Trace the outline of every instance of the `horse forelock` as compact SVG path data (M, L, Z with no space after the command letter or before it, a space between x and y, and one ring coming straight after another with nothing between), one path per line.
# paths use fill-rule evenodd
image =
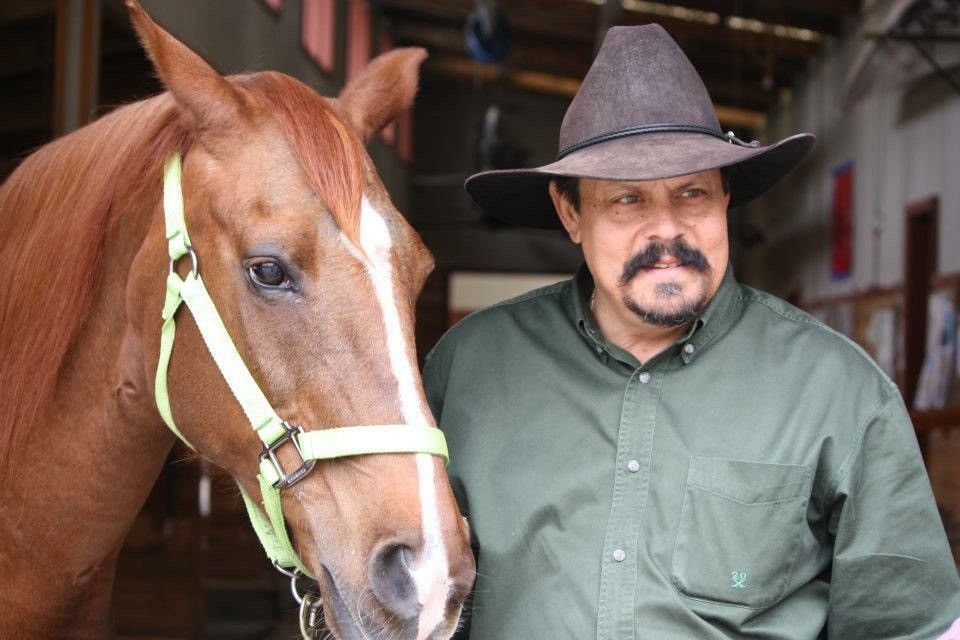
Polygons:
M162 95L120 108L90 125L38 149L23 162L0 187L0 264L3 270L5 291L0 308L0 447L5 460L11 455L16 434L26 432L41 416L42 411L53 395L60 366L87 316L92 303L107 234L118 218L145 212L150 194L157 199L162 160L176 150L185 151L191 140L170 97Z
M360 211L365 179L364 174L364 147L358 136L340 119L326 100L310 88L293 78L277 72L264 72L237 78L236 82L246 90L258 108L270 114L280 126L311 186L323 200L341 231L356 245L360 246Z

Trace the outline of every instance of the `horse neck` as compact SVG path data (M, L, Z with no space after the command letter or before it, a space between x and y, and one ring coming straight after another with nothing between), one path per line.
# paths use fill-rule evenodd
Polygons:
M0 488L0 564L6 577L0 589L0 609L19 612L19 617L39 626L36 633L48 632L66 620L73 631L86 629L96 638L109 633L108 608L116 556L127 532L141 508L174 440L154 408L141 341L129 322L128 305L138 303L127 299L127 281L137 254L156 252L159 265L163 264L162 223L158 216L159 191L153 188L152 202L133 203L129 213L115 223L105 236L100 267L103 276L94 289L91 308L61 366L53 398L31 431L14 441L17 448L8 456L15 466ZM158 265L156 276L160 291L165 274ZM0 636L7 637L5 623L0 623ZM25 637L30 637L31 629L16 629Z

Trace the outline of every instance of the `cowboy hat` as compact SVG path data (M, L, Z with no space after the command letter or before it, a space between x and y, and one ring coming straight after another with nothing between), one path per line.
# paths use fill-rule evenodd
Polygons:
M699 75L675 41L657 24L634 27L613 27L606 33L603 44L566 113L560 131L559 152L555 162L536 168L487 171L468 177L464 188L488 214L505 222L531 227L560 228L548 190L550 180L559 176L628 181L654 180L690 174L714 168L730 167L730 207L742 205L766 191L803 159L813 145L814 135L805 132L768 146L740 141L731 133L722 133L711 99Z

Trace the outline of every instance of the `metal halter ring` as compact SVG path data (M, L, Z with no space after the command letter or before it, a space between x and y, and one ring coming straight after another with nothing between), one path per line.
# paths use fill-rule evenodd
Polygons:
M189 254L192 263L190 275L191 275L195 278L199 275L199 264L197 255L193 249L189 244L186 248ZM174 269L176 261L172 257L169 262L169 269L170 273L174 273Z
M305 597L311 594L306 591L302 594L298 591L298 581L304 579L310 579L297 568L290 570L286 569L278 564L277 561L273 561L273 565L276 570L283 575L291 578L290 587L292 596L298 605L302 605Z
M326 638L330 637L321 625L322 619L322 598L306 594L300 606L299 620L300 630L302 635L305 640L316 640L322 637Z

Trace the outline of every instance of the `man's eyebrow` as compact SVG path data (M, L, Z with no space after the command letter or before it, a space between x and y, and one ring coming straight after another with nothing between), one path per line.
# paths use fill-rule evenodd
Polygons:
M677 186L670 187L675 190L680 189L685 189L694 186L701 187L708 186L706 178L692 178L676 185Z

